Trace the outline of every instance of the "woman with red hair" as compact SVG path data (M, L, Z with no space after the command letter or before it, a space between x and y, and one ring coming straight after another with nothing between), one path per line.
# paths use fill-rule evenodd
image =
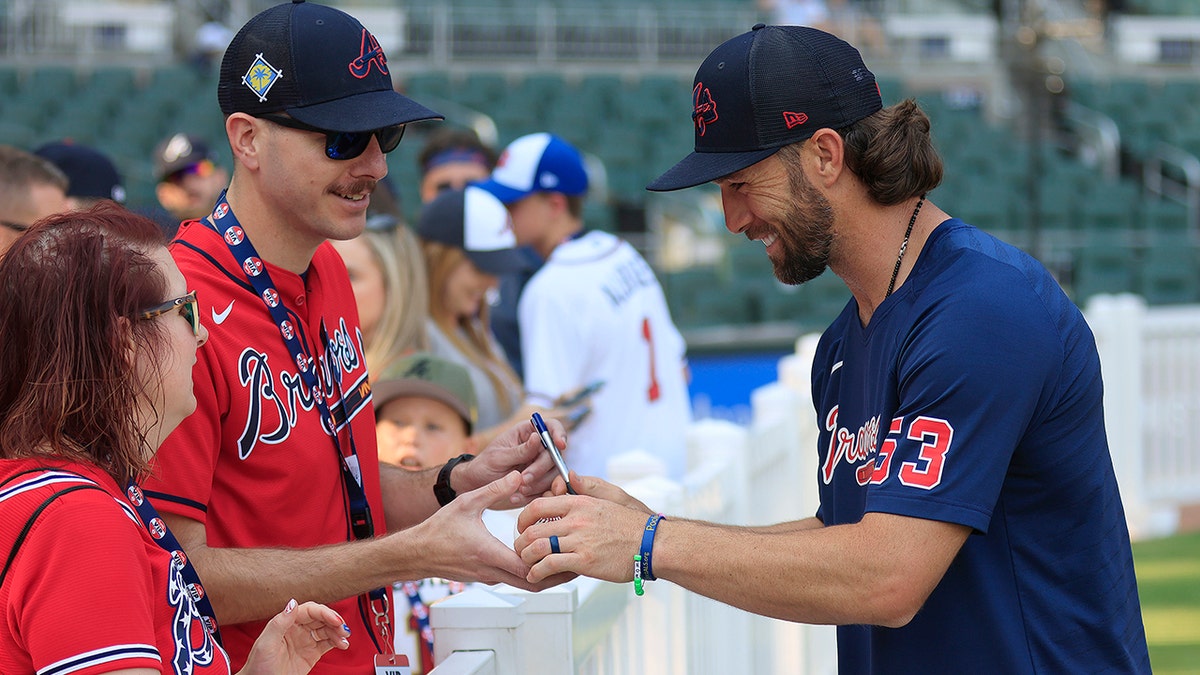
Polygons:
M8 551L0 576L0 673L230 673L230 666L200 580L172 536L138 488L136 480L147 473L159 444L195 407L190 376L198 347L208 339L182 275L168 254L158 226L109 202L91 209L52 216L29 228L0 261L0 551ZM267 625L241 673L303 675L328 649L348 647L343 619L323 604L292 602Z

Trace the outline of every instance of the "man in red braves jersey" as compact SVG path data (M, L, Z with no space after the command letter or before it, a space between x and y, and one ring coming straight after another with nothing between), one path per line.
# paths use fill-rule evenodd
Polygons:
M200 312L211 333L194 370L197 409L163 445L155 477L145 487L205 580L235 666L240 664L263 619L290 597L326 601L346 618L354 637L350 650L331 655L317 667L320 673L364 672L377 653L391 653L395 622L387 591L394 580L430 577L529 585L525 562L487 532L478 516L485 507L521 504L548 487L551 465L528 424L513 428L477 457L461 456L441 467L417 473L379 466L370 389L355 304L345 267L327 239L349 239L362 232L372 189L387 173L384 154L396 148L406 124L440 116L393 91L386 58L374 37L356 19L328 7L295 1L263 11L241 29L225 53L217 91L235 164L231 185L208 219L183 223L171 252L200 299Z

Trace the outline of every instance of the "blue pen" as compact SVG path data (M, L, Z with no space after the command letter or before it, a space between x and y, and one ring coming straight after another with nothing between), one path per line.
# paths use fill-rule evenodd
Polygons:
M566 483L567 490L568 494L577 495L578 493L574 490L569 481L569 472L560 452L553 442L549 430L539 412L533 412L531 420L544 447L549 451L558 470Z

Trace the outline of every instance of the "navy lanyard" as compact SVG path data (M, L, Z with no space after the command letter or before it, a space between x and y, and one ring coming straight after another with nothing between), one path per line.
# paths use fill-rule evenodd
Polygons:
M357 540L373 537L374 531L370 507L362 487L361 470L354 441L352 425L347 410L336 420L330 411L323 388L317 378L318 362L309 354L285 308L264 264L246 235L222 191L212 214L212 227L219 233L271 315L305 385L311 392L322 420L333 440L348 497L350 522L353 535ZM349 435L350 451L349 457L342 449L339 437L339 421L346 426ZM323 319L319 338L328 342ZM345 406L345 396L341 395L342 405ZM332 379L341 380L335 372Z
M358 540L371 538L374 534L373 520L362 484L361 470L355 444L352 424L346 407L347 397L341 387L340 374L332 363L328 366L333 385L337 384L342 410L338 417L332 415L316 371L321 365L308 352L288 314L263 262L235 216L226 198L226 192L222 190L212 214L211 226L220 235L271 315L305 385L311 392L322 421L333 440L347 494L350 523L353 536ZM378 649L385 654L393 654L393 648L388 617L390 593L383 587L364 594L367 606L381 635L380 641L371 636ZM340 424L346 427L349 440L349 455L343 451L339 436ZM322 318L319 338L327 349L328 335Z
M219 645L223 645L214 611L196 571L177 540L138 486L131 479L126 488L126 494L146 530L160 547L171 554L173 566L179 569L185 583L185 590L192 599L201 616L202 623L208 632Z

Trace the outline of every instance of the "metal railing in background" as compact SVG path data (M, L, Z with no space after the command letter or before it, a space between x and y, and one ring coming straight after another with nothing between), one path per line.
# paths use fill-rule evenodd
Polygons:
M1200 158L1180 148L1159 141L1152 149L1143 166L1143 184L1147 193L1177 201L1186 205L1188 216L1188 229L1192 236L1200 239Z

